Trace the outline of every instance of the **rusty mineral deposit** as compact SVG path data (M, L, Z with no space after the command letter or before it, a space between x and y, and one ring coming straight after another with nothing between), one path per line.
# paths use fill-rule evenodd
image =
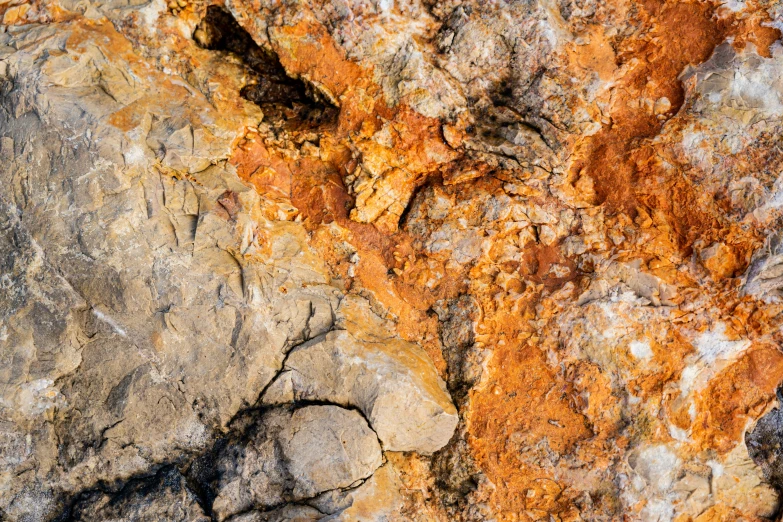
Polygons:
M783 0L0 0L0 522L46 522L374 522L718 522L780 520L783 502Z

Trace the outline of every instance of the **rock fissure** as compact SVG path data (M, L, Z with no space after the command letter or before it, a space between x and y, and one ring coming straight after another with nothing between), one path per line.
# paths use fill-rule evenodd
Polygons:
M780 512L777 444L781 436L776 390L783 378L778 241L782 160L776 139L783 127L782 9L774 2L474 2L291 2L191 0L130 6L116 0L13 1L0 6L0 460L0 518L15 522L74 520L266 522L332 520L511 522L770 520Z

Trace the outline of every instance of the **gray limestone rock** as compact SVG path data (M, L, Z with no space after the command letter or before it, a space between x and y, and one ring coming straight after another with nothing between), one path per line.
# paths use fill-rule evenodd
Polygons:
M0 35L3 80L0 92L0 136L3 160L0 164L0 356L0 506L9 520L44 520L58 515L67 499L102 482L112 483L147 474L163 464L184 462L207 449L237 413L253 403L278 371L288 349L331 329L339 291L331 286L323 263L310 251L302 225L263 218L260 195L240 181L225 159L236 136L258 116L255 108L223 117L199 91L184 87L130 53L130 43L106 20L10 28Z

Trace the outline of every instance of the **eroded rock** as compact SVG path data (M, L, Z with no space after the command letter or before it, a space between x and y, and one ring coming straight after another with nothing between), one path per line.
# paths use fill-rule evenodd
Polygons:
M262 0L60 0L56 2L0 1L0 519L14 521L79 519L374 520L398 521L765 520L779 511L776 390L783 379L780 301L781 168L783 9L774 2L414 1L269 2Z
M249 509L268 508L287 502L312 498L326 491L349 487L370 477L382 463L381 449L376 436L360 413L335 406L308 406L292 411L278 409L265 413L250 429L247 441L230 442L218 455L218 474L213 509L220 521Z
M281 374L270 386L262 400L269 404L303 401L325 401L357 407L364 413L387 451L416 451L422 453L432 453L445 445L453 434L457 421L457 414L442 382L424 352L412 344L393 339L359 341L346 331L335 331L305 343L289 353Z

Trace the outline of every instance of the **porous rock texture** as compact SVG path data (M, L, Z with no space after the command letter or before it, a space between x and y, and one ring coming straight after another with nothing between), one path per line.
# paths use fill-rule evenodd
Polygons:
M0 0L0 521L514 521L759 521L779 518L783 480L783 148L783 4L774 0L521 0L515 1L419 0Z

